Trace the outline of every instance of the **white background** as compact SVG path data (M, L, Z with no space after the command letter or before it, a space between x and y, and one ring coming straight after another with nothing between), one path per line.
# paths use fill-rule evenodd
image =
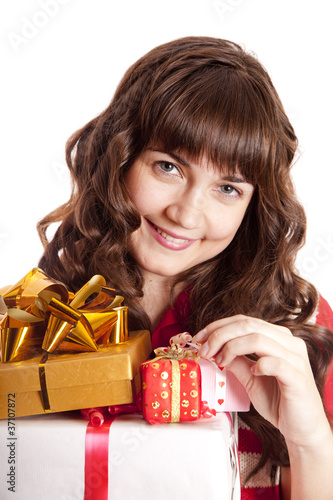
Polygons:
M308 217L308 235L306 248L299 255L298 264L302 273L315 284L323 295L333 304L331 277L333 273L332 168L332 91L333 87L332 56L333 42L330 0L220 0L126 0L3 0L0 6L1 94L1 136L0 286L12 284L37 264L42 251L35 227L37 220L69 198L69 182L64 157L65 142L72 133L102 111L108 105L116 86L127 67L142 55L158 44L186 35L207 35L230 39L253 51L269 71L299 138L302 154L294 170L294 178L299 196L305 206Z

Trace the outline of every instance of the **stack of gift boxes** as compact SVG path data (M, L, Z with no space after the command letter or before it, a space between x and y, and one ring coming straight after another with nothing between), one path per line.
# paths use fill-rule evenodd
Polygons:
M243 388L230 373L218 369L214 363L198 358L197 347L186 333L173 338L170 346L156 350L154 359L148 360L151 354L150 334L146 331L127 332L127 308L122 305L123 298L106 286L103 276L94 276L75 296L62 284L49 279L40 269L35 268L14 286L1 290L0 303L1 362L0 368L0 443L1 499L11 498L14 490L20 499L94 500L146 498L149 490L149 498L193 498L228 499L240 493L235 440L229 411L246 411L249 407L249 401ZM167 423L172 425L149 425Z

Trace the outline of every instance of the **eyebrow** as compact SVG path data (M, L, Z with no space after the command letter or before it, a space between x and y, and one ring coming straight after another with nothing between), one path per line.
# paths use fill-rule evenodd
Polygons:
M237 176L226 176L221 179L224 181L235 183L240 183L251 184L248 181L241 176L235 177Z
M161 150L152 148L148 148L155 152L159 152L163 154L165 154L173 158L174 160L188 168L191 168L191 166L184 158L173 152L168 152ZM228 176L222 176L221 181L226 182L249 184L249 182L243 177L241 175L237 176L232 176L226 175Z

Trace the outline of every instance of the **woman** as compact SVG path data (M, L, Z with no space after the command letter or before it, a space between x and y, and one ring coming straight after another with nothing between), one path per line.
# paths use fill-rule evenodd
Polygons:
M248 392L252 402L251 412L241 415L240 445L243 483L242 498L290 498L294 499L333 498L333 479L329 472L333 458L333 436L322 402L325 381L333 351L332 332L313 323L319 313L323 325L332 328L329 318L331 311L312 285L298 276L295 270L295 257L305 238L305 214L295 195L289 171L297 148L297 140L269 76L257 60L232 42L206 37L188 37L157 47L134 64L125 74L109 107L70 138L67 145L67 162L73 178L73 191L70 201L39 222L39 232L46 249L39 265L50 275L76 290L94 274L101 274L126 297L130 310L130 325L132 329L146 328L151 330L153 347L165 346L173 334L188 330L202 343L201 356L215 358L216 362L234 372ZM46 240L46 228L55 221L60 224L51 242Z

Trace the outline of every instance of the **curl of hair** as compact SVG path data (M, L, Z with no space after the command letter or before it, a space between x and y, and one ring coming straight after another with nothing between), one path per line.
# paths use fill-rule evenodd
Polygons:
M186 37L157 47L139 60L125 73L108 108L71 137L66 145L66 157L73 184L71 199L40 221L37 227L45 249L39 264L50 276L64 282L73 290L79 289L94 274L102 274L108 282L125 296L130 307L130 328L150 328L149 320L137 301L142 295L143 277L129 250L129 237L140 225L140 218L126 192L123 176L146 147L158 146L165 152L182 151L195 161L204 156L224 170L240 172L246 180L255 186L255 191L239 230L230 245L219 255L175 277L175 281L186 283L190 288L191 314L187 321L188 330L194 333L214 320L236 314L250 315L287 327L306 342L317 385L321 394L333 349L332 332L308 323L316 310L318 295L314 287L298 275L295 269L295 256L304 243L306 224L304 210L297 200L289 171L297 149L297 139L269 76L257 59L233 42L207 37ZM271 458L276 465L288 465L288 455L282 435L251 408L250 412L241 416L259 436L263 445L262 459L253 474ZM61 223L49 243L46 234L47 228L54 223Z

